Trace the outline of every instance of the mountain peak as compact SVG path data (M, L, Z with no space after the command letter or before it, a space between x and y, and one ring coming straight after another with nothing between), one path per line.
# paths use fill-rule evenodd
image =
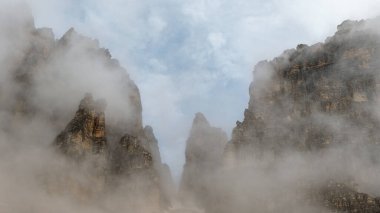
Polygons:
M193 127L200 126L210 126L209 122L208 121L204 115L203 113L199 112L198 111L195 115L193 122Z

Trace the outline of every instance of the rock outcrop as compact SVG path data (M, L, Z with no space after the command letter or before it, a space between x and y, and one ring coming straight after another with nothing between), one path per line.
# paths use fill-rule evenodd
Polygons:
M104 155L107 151L107 143L105 125L105 115L104 110L106 104L104 100L99 100L95 102L90 94L87 94L85 98L80 102L79 108L74 117L69 123L66 127L64 131L58 135L54 143L58 148L59 150L73 158L83 158L86 154L98 154L103 153Z

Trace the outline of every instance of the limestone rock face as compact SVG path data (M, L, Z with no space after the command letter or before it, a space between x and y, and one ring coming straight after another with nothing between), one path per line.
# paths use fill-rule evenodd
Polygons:
M90 94L87 94L85 98L80 102L79 108L74 117L69 123L66 127L64 131L58 135L54 143L63 152L67 154L76 158L80 157L84 157L86 153L96 154L103 153L107 152L107 142L105 128L105 113L104 115L105 102L101 100L95 102Z
M324 43L319 43L312 46L300 45L295 49L285 51L282 55L271 61L263 61L256 65L254 73L254 80L249 88L250 98L249 105L244 114L244 122L238 122L233 134L231 142L233 147L241 151L250 147L258 152L262 150L270 150L274 152L280 152L285 149L294 148L301 150L307 150L318 149L343 143L354 143L348 139L352 129L363 133L363 143L379 144L379 136L376 130L380 125L374 108L378 101L379 64L377 60L380 48L379 35L374 29L378 24L379 20L371 20L366 23L347 21L338 26L338 32ZM334 117L334 121L322 118Z
M341 143L351 143L347 138L351 127L363 132L367 132L364 139L367 143L379 144L376 129L379 125L376 113L372 108L376 106L378 99L378 85L379 77L377 57L379 53L379 34L372 29L379 20L374 20L367 23L346 21L338 27L338 32L324 43L320 43L309 47L305 45L298 45L297 49L287 50L280 56L271 61L263 61L256 65L254 73L255 78L249 90L250 96L249 106L244 113L244 122L237 122L231 142L237 149L242 150L241 146L253 146L255 150L270 150L277 152L290 147L302 150L318 149ZM321 121L322 116L335 117L335 123Z
M245 111L243 122L238 121L233 131L231 140L225 148L225 160L230 164L238 164L243 161L260 160L264 156L269 154L279 159L288 152L320 153L330 149L342 150L342 155L350 159L354 154L344 151L349 147L355 150L366 150L367 155L379 149L380 137L379 131L380 121L378 112L380 80L379 64L380 48L379 19L364 21L346 21L338 26L338 31L324 42L310 46L301 44L295 49L288 50L278 57L270 61L262 61L255 66L254 73L254 79L249 89L250 99L248 107ZM345 183L339 183L322 187L323 201L327 207L335 211L352 212L378 212L379 207L376 200L370 196L344 187ZM378 157L374 156L372 162L378 162Z
M182 177L180 189L180 194L185 203L188 202L199 206L205 208L208 202L208 191L207 187L212 180L211 175L222 165L223 153L224 147L228 140L225 132L218 128L212 127L202 113L197 113L195 116L186 147L186 160Z

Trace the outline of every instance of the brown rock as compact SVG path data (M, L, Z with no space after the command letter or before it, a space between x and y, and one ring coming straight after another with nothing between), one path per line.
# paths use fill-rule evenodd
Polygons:
M104 113L105 103L100 101L95 102L90 94L87 94L80 104L79 108L76 113L74 118L69 123L66 127L64 131L59 134L54 142L57 146L59 150L68 155L77 158L84 157L84 155L92 153L92 154L96 154L103 153L107 152L107 143L105 127L105 115Z

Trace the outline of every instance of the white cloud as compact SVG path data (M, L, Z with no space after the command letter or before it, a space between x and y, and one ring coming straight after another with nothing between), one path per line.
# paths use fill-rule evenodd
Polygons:
M208 39L211 44L215 50L217 50L224 46L226 43L226 41L222 33L211 33L208 35Z
M149 23L151 28L153 32L160 33L166 28L167 24L161 17L157 16L150 16L148 20L148 24Z

